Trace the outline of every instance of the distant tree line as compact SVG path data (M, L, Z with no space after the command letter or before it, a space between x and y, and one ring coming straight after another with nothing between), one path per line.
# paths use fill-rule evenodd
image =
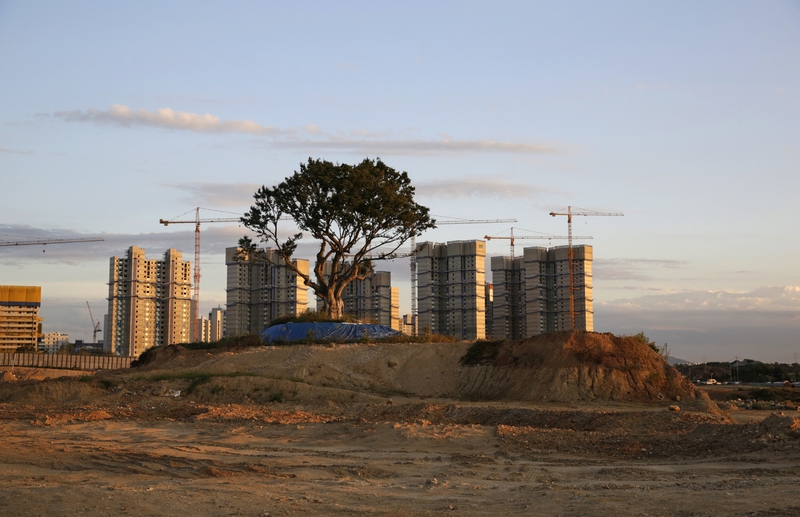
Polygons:
M757 361L746 359L739 362L711 362L699 364L681 364L675 365L676 369L687 378L693 381L699 380L704 381L712 378L720 382L735 382L750 383L791 381L795 382L800 380L800 365L796 363L789 364L785 363L764 363Z

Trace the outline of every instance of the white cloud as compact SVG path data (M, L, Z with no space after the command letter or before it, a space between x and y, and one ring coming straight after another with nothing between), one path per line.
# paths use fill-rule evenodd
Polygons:
M254 192L262 185L247 183L227 183L195 182L193 183L171 184L164 185L186 192L184 201L203 206L226 207L248 207L252 204ZM226 215L223 217L234 217Z
M710 360L731 360L736 355L766 361L788 361L797 348L800 325L800 286L764 286L749 292L719 291L693 291L643 296L637 298L595 303L595 330L619 333L634 333L643 331L658 343L669 342L675 356L698 361L706 354Z
M201 114L177 111L169 108L160 108L153 112L143 109L134 110L127 106L115 104L105 111L95 109L58 111L52 115L69 122L86 122L98 124L114 124L122 126L143 126L206 133L239 133L261 135L271 138L257 142L269 148L299 150L304 152L327 151L377 156L396 155L441 155L491 153L518 154L561 154L565 151L558 146L527 142L517 142L488 140L459 140L445 134L436 139L411 139L393 138L387 132L374 132L363 129L327 133L315 124L308 124L298 128L279 129L273 126L265 126L250 120L223 120L211 114ZM312 137L305 139L296 138L302 132ZM10 153L14 150L0 149Z
M106 112L94 109L62 111L57 112L53 115L72 122L92 122L100 124L116 124L124 126L138 125L190 131L208 133L221 133L230 132L275 135L280 133L280 129L270 126L263 126L255 122L247 120L223 120L213 115L207 113L203 115L193 113L177 111L167 108L160 108L154 112L143 109L133 111L130 107L114 103Z
M424 197L448 198L481 197L529 198L548 192L546 188L530 185L508 182L500 180L470 178L468 179L444 180L432 182L420 182L415 184L417 194Z
M654 275L644 273L645 269L649 270L665 268L672 269L679 268L689 263L685 261L656 259L616 258L610 259L595 259L593 265L593 275L595 279L610 280L626 280L643 281L654 280Z
M12 154L29 155L34 154L34 151L30 150L20 150L8 148L0 147L0 154Z
M428 140L424 139L402 140L385 139L381 140L340 139L330 138L326 140L277 140L266 143L268 147L308 151L335 151L377 156L396 155L442 155L492 153L519 154L563 154L562 150L556 147L532 143L509 142L489 140L458 140L446 139Z
M346 71L355 72L361 71L361 68L355 65L350 64L342 62L336 62L336 67Z

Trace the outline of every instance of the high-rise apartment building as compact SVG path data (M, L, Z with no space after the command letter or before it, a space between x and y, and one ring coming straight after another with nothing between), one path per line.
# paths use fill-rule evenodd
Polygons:
M182 253L174 249L167 250L162 260L146 259L144 249L132 245L124 258L111 257L110 261L107 330L104 341L106 349L118 355L138 357L144 350L155 346L190 342L191 304L191 262L182 260Z
M343 312L356 318L360 321L384 325L399 331L401 327L399 308L399 288L391 286L391 273L386 271L375 271L363 280L357 279L347 284L342 293ZM321 298L317 298L317 305L321 308L325 307L324 302ZM329 264L326 264L325 275L330 274Z
M445 244L426 242L420 245L417 255L418 287L418 323L420 332L427 332L450 335L463 340L481 339L485 337L485 319L486 315L485 298L485 241L452 241Z
M568 246L552 248L536 247L525 248L523 255L512 260L508 257L492 257L491 264L494 289L493 324L494 338L520 339L549 332L570 329L570 282ZM573 246L573 270L575 330L593 331L592 265L593 255L592 246Z
M249 254L237 247L226 248L225 260L227 268L227 295L225 317L225 336L233 336L259 333L278 317L297 315L306 311L308 307L307 288L302 278L287 266L276 251L268 248L256 254ZM309 274L309 261L304 259L294 259L293 263L302 273Z
M41 334L41 324L42 320L39 316L39 309L41 305L41 286L16 286L0 285L0 352L12 352L22 347L32 350L36 349L38 339Z

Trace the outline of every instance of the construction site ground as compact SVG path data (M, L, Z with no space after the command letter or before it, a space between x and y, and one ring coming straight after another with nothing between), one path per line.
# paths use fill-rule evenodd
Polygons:
M800 516L800 424L796 412L718 411L715 406L662 399L645 402L594 400L539 402L512 400L478 400L430 395L449 392L448 386L397 388L401 374L392 380L381 369L416 369L422 375L431 368L431 358L417 345L352 345L342 353L331 353L331 346L310 346L294 353L275 347L233 351L174 351L140 368L96 373L10 369L0 372L0 515L164 516L407 515L700 516ZM436 353L447 365L465 353L470 344L440 344ZM436 366L442 377L428 382L453 383L443 363ZM317 376L315 366L321 356L327 366ZM463 364L452 365L464 383Z

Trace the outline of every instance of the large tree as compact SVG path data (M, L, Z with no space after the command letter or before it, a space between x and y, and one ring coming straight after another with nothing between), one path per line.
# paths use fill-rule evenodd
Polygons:
M242 218L243 225L255 232L263 242L276 250L286 265L304 280L324 302L329 316L335 319L342 317L342 294L346 285L354 280L366 278L373 271L373 261L393 258L401 245L411 238L435 226L428 209L414 201L414 189L406 172L399 172L380 161L367 159L356 165L340 164L310 159L291 175L274 187L262 186L254 195L255 203ZM287 217L293 219L298 228L320 242L313 270L313 277L299 270L291 261L303 232L283 238L279 234L279 222ZM255 251L255 244L248 238L243 238L239 245L247 251ZM330 266L326 275L326 262Z

